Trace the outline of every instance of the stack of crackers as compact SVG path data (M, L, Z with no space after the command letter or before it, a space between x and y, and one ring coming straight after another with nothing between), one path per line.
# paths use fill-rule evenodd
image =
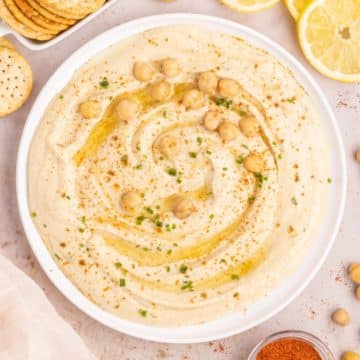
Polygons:
M21 54L19 54L12 44L5 38L0 38L0 117L10 114L20 108L28 98L32 90L33 80L31 67Z
M0 0L0 18L8 25L22 35L28 38L41 41L45 41L51 39L74 24L81 19L94 12L100 8L104 4L105 0Z

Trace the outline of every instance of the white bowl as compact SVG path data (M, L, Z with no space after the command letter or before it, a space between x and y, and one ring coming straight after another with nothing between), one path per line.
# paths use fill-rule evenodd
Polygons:
M157 341L176 343L193 343L214 340L242 332L263 322L276 314L292 301L309 283L321 267L333 244L338 230L344 209L346 186L346 174L344 150L334 115L325 97L318 86L299 62L278 45L255 31L233 22L209 16L190 14L169 14L147 17L126 23L111 29L92 40L78 50L64 62L52 76L43 88L34 104L26 122L20 144L17 163L17 192L19 211L26 235L34 253L43 269L54 284L73 304L93 318L114 329L140 338ZM299 271L268 296L251 306L246 313L231 313L217 320L198 325L174 328L162 328L134 323L120 318L103 310L86 298L64 275L51 258L32 221L28 205L27 172L28 152L36 129L49 102L70 80L74 71L95 54L112 44L133 35L154 27L166 26L172 24L191 24L202 25L223 32L239 36L254 45L268 51L292 71L313 99L323 121L331 145L331 176L332 180L329 206L320 231L311 251Z

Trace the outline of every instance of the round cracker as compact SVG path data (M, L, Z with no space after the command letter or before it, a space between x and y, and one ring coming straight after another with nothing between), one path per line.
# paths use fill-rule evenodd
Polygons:
M15 50L15 48L13 44L6 38L4 37L0 37L0 47L4 47L6 48Z
M28 98L31 92L33 81L31 68L27 61L15 50L4 47L0 48L0 116L4 116L13 112L20 108Z
M23 12L26 17L30 19L35 23L43 28L59 32L64 30L68 28L68 25L63 24L52 21L42 15L32 7L30 5L26 0L14 0L15 3L18 7Z
M105 0L37 0L38 3L45 8L54 13L67 18L77 19L81 19L89 14L94 12L100 8L104 4Z
M71 25L75 24L77 20L62 17L55 14L42 7L36 0L27 0L27 1L31 6L31 7L46 18L55 22L67 25Z
M41 41L49 40L49 39L53 38L53 35L47 34L37 31L35 31L26 26L17 20L13 15L8 9L5 4L4 0L0 0L0 18L9 26L22 35L29 38Z
M41 32L45 34L55 35L59 32L57 31L53 31L42 27L33 22L32 20L26 17L24 13L20 10L13 0L4 0L5 4L16 19L23 24L33 30Z

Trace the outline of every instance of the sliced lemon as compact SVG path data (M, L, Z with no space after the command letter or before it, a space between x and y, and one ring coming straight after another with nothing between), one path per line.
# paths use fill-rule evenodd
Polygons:
M312 0L285 0L285 2L291 14L296 21L298 20L301 14L305 8L310 2Z
M305 55L311 64L320 72L327 77L344 82L360 82L360 0L313 0L302 14L298 22L298 33L300 44Z
M276 4L280 0L220 0L221 3L230 8L237 11L242 12L254 12L266 9Z

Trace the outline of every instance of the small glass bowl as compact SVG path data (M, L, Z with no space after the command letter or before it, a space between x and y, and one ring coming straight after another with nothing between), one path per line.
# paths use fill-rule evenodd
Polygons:
M268 344L280 339L297 339L302 340L313 346L319 354L322 360L335 360L334 356L326 344L321 340L312 334L301 331L282 331L269 336L256 345L250 354L247 360L256 360L257 356L263 347Z

